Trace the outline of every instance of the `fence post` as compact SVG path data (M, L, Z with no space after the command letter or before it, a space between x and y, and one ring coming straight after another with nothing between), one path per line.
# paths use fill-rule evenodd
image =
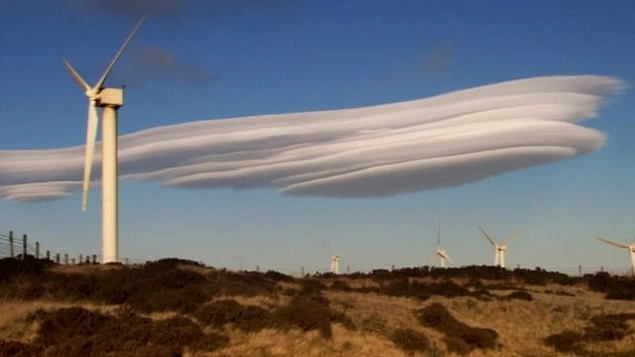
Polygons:
M92 263L95 264L96 264L96 259L97 257L94 253L92 256Z
M83 254L79 254L79 264L83 264Z
M59 264L60 264L60 253L56 253L56 263Z
M68 255L66 252L64 255L64 264L67 265L68 265L69 262Z
M46 252L46 260L49 261L50 261L50 252L48 249Z
M27 257L27 235L25 234L23 234L23 252L22 259L26 259Z
M39 242L35 242L35 259L39 259L40 247Z
M13 231L9 231L9 238L10 254L10 258L14 258L14 247L13 243L14 243Z
M71 260L71 264L74 265L75 265L76 261L75 262L75 258L72 258Z

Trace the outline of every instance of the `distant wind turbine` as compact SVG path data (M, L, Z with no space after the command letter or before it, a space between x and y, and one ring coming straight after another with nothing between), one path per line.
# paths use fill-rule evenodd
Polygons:
M513 239L522 233L522 230L517 231L515 232L499 243L496 243L486 232L481 226L479 229L486 239L493 245L495 249L495 253L494 264L495 266L499 266L505 269L505 252L507 248L507 244Z
M632 265L631 270L632 275L635 276L635 238L631 242L630 244L626 244L618 242L613 241L606 238L601 238L600 236L599 240L611 245L621 248L628 249L630 254L631 262Z
M123 104L123 90L119 88L105 88L104 85L110 73L122 54L145 19L145 15L140 20L126 39L97 83L91 87L77 72L66 59L62 60L66 68L85 94L89 101L84 172L82 198L82 210L86 211L88 193L98 128L98 118L97 107L102 108L102 253L102 263L118 262L118 166L117 153L118 149L117 126L117 111Z
M438 225L437 238L437 248L435 256L439 258L439 265L441 268L445 268L446 264L446 260L450 263L454 263L450 256L449 255L446 250L441 247L441 224L440 221Z
M330 272L336 275L340 274L339 273L339 264L341 256L341 254L333 254L327 249L326 245L322 245L325 251L330 258Z

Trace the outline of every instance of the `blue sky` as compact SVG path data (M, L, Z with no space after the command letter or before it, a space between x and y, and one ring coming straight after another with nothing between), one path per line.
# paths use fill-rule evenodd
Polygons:
M616 77L630 84L635 83L633 38L635 34L635 3L594 1L409 1L187 1L133 1L123 8L120 1L61 1L58 7L44 6L42 1L6 1L0 4L0 43L2 48L0 86L0 150L47 149L84 145L86 101L62 65L61 58L66 58L93 83L142 13L150 15L109 80L110 86L126 85L125 106L120 110L119 133L123 135L158 126L208 119L359 107L421 98L491 83L537 76L590 74ZM340 266L358 270L421 265L435 253L437 222L443 222L443 245L458 265L491 264L494 251L476 229L480 224L499 240L519 228L526 231L509 245L507 265L576 271L579 263L591 270L603 268L620 273L629 269L628 253L596 241L598 235L628 243L634 236L635 169L631 163L635 125L631 119L635 106L631 89L602 105L598 117L584 124L608 134L607 144L598 151L568 160L511 172L457 187L421 191L385 198L347 199L283 196L275 189L192 189L162 187L158 183L120 182L120 256L137 261L173 256L199 260L216 267L273 269L285 272L328 270L329 261L322 245L334 252L345 251ZM52 252L100 253L99 190L93 189L88 213L80 213L80 192L59 200L35 203L0 201L0 232L26 233Z

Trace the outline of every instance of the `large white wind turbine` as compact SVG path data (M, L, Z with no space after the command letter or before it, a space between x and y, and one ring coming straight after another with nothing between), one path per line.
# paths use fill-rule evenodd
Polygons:
M105 82L116 63L145 19L145 15L137 24L127 38L97 83L91 87L87 83L67 61L63 60L65 66L85 94L89 101L86 141L86 149L82 197L82 210L85 211L87 206L87 199L90 183L94 152L98 128L98 118L97 107L102 108L102 218L102 263L118 262L118 169L117 152L118 148L117 127L117 111L123 104L123 90L119 88L104 88Z
M617 242L604 238L598 238L599 240L611 245L621 248L628 249L630 254L631 262L632 265L631 270L632 268L631 272L635 277L635 237L633 240L630 244L626 244Z
M507 248L507 244L514 238L521 234L522 230L517 231L512 234L504 240L497 244L485 231L481 226L479 229L486 239L493 245L495 249L495 253L494 264L495 266L499 266L503 268L505 267L505 252Z
M445 268L445 264L446 260L450 262L451 263L453 263L453 261L448 254L446 250L441 247L441 224L440 221L438 225L437 240L437 248L436 255L439 259L439 263L441 268Z

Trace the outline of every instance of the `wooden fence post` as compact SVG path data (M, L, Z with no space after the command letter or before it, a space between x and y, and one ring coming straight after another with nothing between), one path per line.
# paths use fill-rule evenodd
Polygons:
M60 264L60 253L56 253L56 263L59 264Z
M14 243L13 231L9 231L9 238L10 254L10 258L14 258L14 247L13 243Z
M66 252L64 255L64 264L67 265L68 265L69 262L68 255Z
M50 261L50 252L48 249L46 252L46 260L49 261Z
M35 259L39 259L40 247L39 242L35 242Z
M27 257L27 235L25 234L23 234L23 250L22 259L26 259Z

